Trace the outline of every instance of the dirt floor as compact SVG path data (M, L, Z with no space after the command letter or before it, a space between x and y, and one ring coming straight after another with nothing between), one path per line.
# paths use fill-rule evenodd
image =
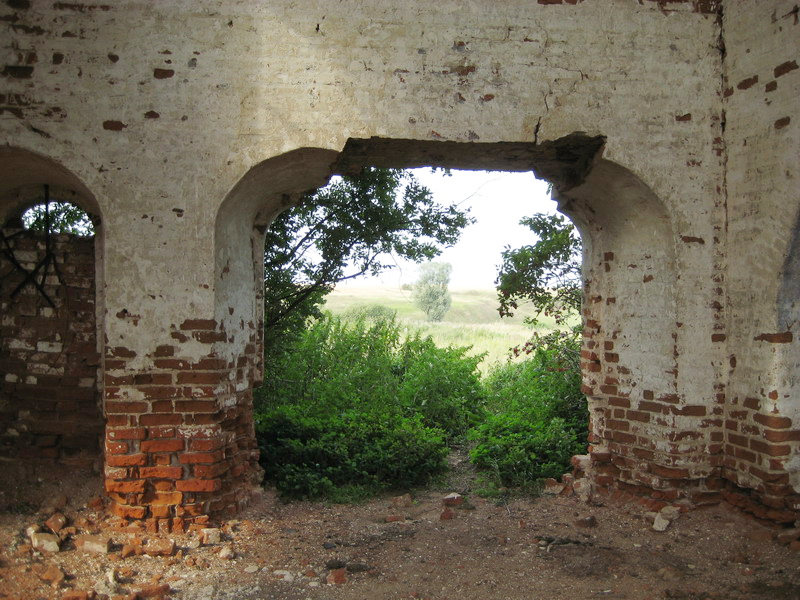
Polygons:
M282 503L268 489L243 513L204 534L160 535L129 527L106 517L99 501L100 477L90 472L76 473L59 467L0 464L0 599L78 598L170 598L186 600L258 599L315 600L386 599L571 599L580 598L718 600L756 599L785 600L800 598L800 553L786 545L786 531L766 526L724 505L680 514L661 533L652 529L653 515L640 505L617 503L605 497L586 504L573 495L496 501L475 496L468 467L457 464L453 477L439 485L354 506L304 502ZM32 550L29 526L48 532L44 524L55 512L67 519L60 531L60 552ZM91 553L92 545L75 548L84 533L111 536L110 546ZM460 506L445 507L443 499L452 492L461 493Z

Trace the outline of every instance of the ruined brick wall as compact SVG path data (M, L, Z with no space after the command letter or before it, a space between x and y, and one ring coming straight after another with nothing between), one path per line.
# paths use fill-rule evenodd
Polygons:
M74 191L103 217L102 299L104 304L107 486L119 515L154 519L154 527L184 527L186 518L241 505L258 474L251 413L252 388L260 378L260 241L271 218L342 167L355 146L359 159L394 166L433 164L453 167L533 170L554 182L561 207L580 224L585 236L587 289L584 382L593 415L592 450L598 483L672 500L714 501L732 484L762 506L779 503L774 517L787 518L797 484L797 337L794 331L798 196L796 171L797 15L791 2L746 0L645 2L623 0L466 2L462 0L383 2L309 0L299 11L295 3L204 0L167 2L55 3L30 0L0 3L0 82L0 213L11 209L22 187L47 183ZM603 141L587 152L570 144L574 139Z
M723 28L727 51L724 95L727 159L727 241L729 249L725 278L728 300L727 355L722 367L727 371L724 478L735 485L727 492L727 498L765 518L793 522L800 507L800 307L798 228L800 224L800 127L800 54L797 43L800 28L797 2L784 0L766 3L730 2L725 5Z
M91 462L99 459L104 426L97 383L98 356L96 339L94 239L61 234L51 236L50 244L59 276L51 266L42 288L54 306L32 285L28 284L12 297L12 293L26 277L13 266L11 258L30 273L45 256L46 244L44 235L21 230L3 229L1 233L5 242L0 251L0 371L0 452L4 457L38 458Z

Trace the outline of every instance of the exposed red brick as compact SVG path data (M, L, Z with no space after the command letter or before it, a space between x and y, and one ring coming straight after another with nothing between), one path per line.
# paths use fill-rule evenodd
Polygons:
M775 429L784 429L789 428L793 425L791 419L774 415L768 415L756 413L753 418L755 421L767 427Z
M131 506L118 503L112 503L111 507L112 513L119 517L131 519L143 519L147 514L147 507Z
M754 75L754 76L744 79L738 83L736 87L741 90L745 90L755 85L758 81L758 75Z
M135 402L131 401L125 402L107 401L105 404L106 412L112 414L116 413L118 414L122 413L126 414L137 413L144 413L148 408L148 403L142 402Z
M134 376L134 385L140 386L143 385L171 385L173 382L172 374L168 373L140 373L135 375Z
M786 431L775 431L767 429L769 430L764 430L763 435L768 442L773 442L777 443L779 442L800 441L800 430Z
M106 455L106 465L114 467L119 467L140 466L146 464L146 456L140 453L139 454L121 455Z
M128 481L114 481L106 479L105 484L105 488L107 492L113 492L125 494L130 493L140 493L144 492L146 483L144 480Z
M792 61L787 61L779 65L774 68L774 77L777 78L799 68L796 60L790 60Z
M705 244L705 240L702 238L694 236L687 236L681 235L680 237L683 242L686 243L697 243L702 245Z
M126 454L129 450L129 446L127 442L120 442L107 440L105 443L105 449L108 454Z
M107 120L102 123L103 129L117 132L121 131L125 128L127 128L127 124L123 123L122 121L116 120Z
M629 419L646 423L650 421L650 414L646 412L632 410L628 410L626 413L626 417Z
M226 332L206 331L192 331L192 338L202 343L209 344L217 342L223 342L227 340Z
M217 327L217 322L213 319L187 319L180 324L179 328L182 330L205 330L214 331Z
M223 370L229 368L229 364L225 359L207 357L190 364L190 370L208 370L206 371ZM246 360L246 357L239 357L242 358Z
M175 408L173 400L159 400L157 401L152 401L150 404L150 412L155 413L171 413L175 412Z
M153 72L154 79L163 79L170 78L174 76L174 70L172 69L155 68Z
M791 452L791 446L787 445L778 445L772 444L755 439L750 439L750 447L755 451L770 456L788 456Z
M777 130L781 129L789 125L791 121L791 117L786 116L779 119L774 122L774 128ZM791 332L787 335L791 336Z
M746 397L742 403L744 407L754 410L760 410L760 400L756 398L750 397Z
M188 480L181 480L176 482L176 488L182 492L213 492L221 489L221 480L219 479L204 480L196 479L190 479Z
M180 397L182 392L181 388L173 386L151 386L139 386L138 390L143 393L145 398L149 400L176 398Z
M121 440L143 440L146 436L146 430L143 428L121 428L109 429L107 433L108 439Z
M223 453L219 450L214 452L206 452L184 453L179 456L179 462L182 464L210 464L218 462L223 459Z
M182 400L175 402L176 411L188 413L215 413L218 409L218 404L216 400Z
M223 445L220 439L192 439L189 446L190 450L199 451L212 451L220 449Z
M174 356L175 350L175 346L169 345L158 345L153 353L153 357L170 357Z
M183 417L179 414L146 414L139 416L138 421L140 425L147 426L174 425L178 425L183 424Z
M212 465L206 465L196 464L193 468L193 472L196 477L200 479L213 479L219 477L230 469L226 463L223 462Z
M167 439L176 437L176 430L174 427L162 426L158 426L154 427L149 427L146 429L147 433L147 438L151 440L154 439Z
M148 453L165 452L176 452L184 450L184 441L179 439L169 439L165 440L147 440L140 443L141 450Z
M650 471L657 476L667 479L688 479L690 476L689 469L664 466L656 464L650 464Z
M151 467L139 467L139 476L143 478L174 479L179 479L182 477L183 471L182 467L162 466L155 466Z
M763 341L771 343L791 343L793 339L793 334L789 331L784 332L776 333L763 333L753 338L756 341Z
M686 122L691 121L692 117L691 113L687 113L682 115L677 115L675 116L675 120L679 122Z
M212 385L217 384L227 379L227 374L219 372L203 372L194 371L190 372L184 372L178 373L177 380L177 384L205 384Z

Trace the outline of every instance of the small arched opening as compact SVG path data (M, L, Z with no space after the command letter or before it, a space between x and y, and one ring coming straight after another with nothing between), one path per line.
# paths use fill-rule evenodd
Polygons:
M97 273L101 272L101 226L97 202L78 177L51 159L23 149L7 147L0 149L0 312L2 316L0 340L0 451L7 465L32 461L88 468L99 468L104 421L99 392L100 356L97 339L101 328ZM13 486L5 493L13 495Z

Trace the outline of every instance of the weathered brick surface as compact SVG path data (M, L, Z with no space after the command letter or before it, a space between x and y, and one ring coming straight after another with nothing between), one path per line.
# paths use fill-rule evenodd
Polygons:
M662 503L684 497L703 503L725 498L776 520L787 520L799 510L800 391L798 170L798 16L795 2L743 0L664 2L601 1L405 2L402 11L387 3L310 1L299 11L293 2L241 3L203 1L152 5L123 1L93 11L66 3L9 3L0 26L7 64L0 69L0 218L17 209L28 187L48 182L74 191L77 199L102 217L102 301L105 308L104 388L107 471L117 514L184 527L210 511L231 509L245 500L247 483L258 477L252 421L252 388L261 378L262 233L274 215L331 176L365 164L530 170L552 181L562 209L580 226L585 242L583 386L591 408L591 450L595 483ZM45 381L34 391L19 385L20 398L36 399L49 411L58 409ZM58 421L41 419L42 453L60 432ZM42 339L28 353L48 354L57 340ZM77 394L60 400L64 409L84 400Z
M42 287L54 306L32 285L28 284L12 297L13 292L26 277L14 267L12 259L29 272L44 258L46 242L43 235L16 229L1 229L0 233L6 241L0 251L0 410L0 454L9 457L71 459L85 458L88 462L98 456L103 425L97 388L97 371L99 360L96 344L94 239L65 235L52 236L50 242L60 277L54 273L52 265Z

